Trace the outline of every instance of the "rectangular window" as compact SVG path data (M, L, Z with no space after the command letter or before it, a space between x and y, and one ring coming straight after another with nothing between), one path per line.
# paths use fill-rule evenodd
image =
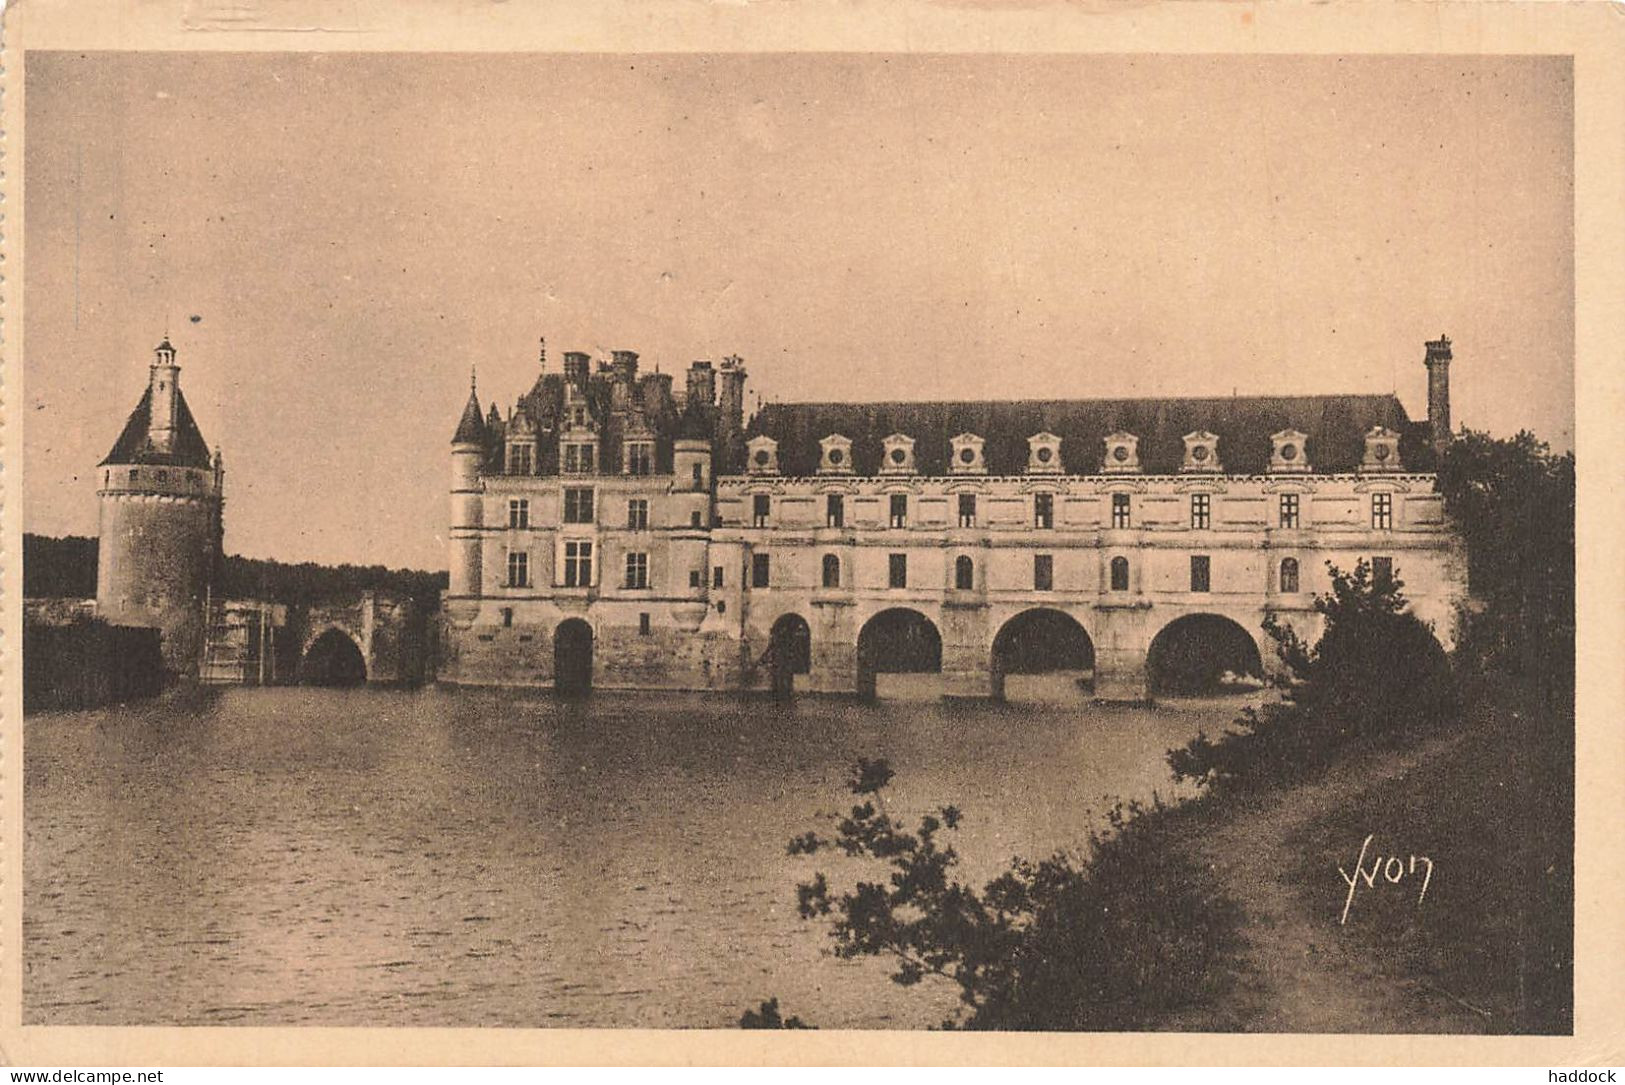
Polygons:
M501 609L502 619L502 623L505 628L512 627L514 612L512 607L506 607Z
M889 588L905 588L907 584L907 555L894 553L889 555Z
M1295 529L1299 527L1299 495L1295 493L1284 493L1280 495L1279 508L1279 526L1284 529Z
M751 578L752 588L764 588L769 586L770 574L770 566L769 555L764 553L753 553L752 558Z
M831 494L826 497L826 522L828 527L837 528L844 527L844 496L836 494Z
M653 474L654 454L654 446L647 442L633 442L626 445L626 471L628 475L645 476Z
M890 527L895 528L902 528L907 526L908 499L906 494L895 494L890 496Z
M976 510L977 500L975 494L960 494L958 498L958 509L959 527L974 527L976 522Z
M594 469L594 445L585 443L570 443L565 446L564 469L565 473L591 473Z
M1113 493L1112 498L1112 527L1121 529L1130 527L1130 495L1126 493Z
M528 566L528 553L521 551L510 551L507 557L507 587L524 587L529 586Z
M648 553L636 552L625 554L625 587L629 589L644 589L649 586L648 575Z
M593 493L592 488L578 488L573 487L564 489L564 522L578 524L594 522Z
M1112 591L1129 591L1129 561L1124 557L1119 556L1113 558L1110 563L1110 587Z
M515 529L527 529L530 525L528 499L510 499L508 508L509 514L509 527Z
M509 468L510 474L529 475L533 470L533 446L527 443L516 443L510 446Z
M771 510L771 496L766 494L758 494L753 496L753 515L752 520L753 526L759 528L767 526Z
M697 462L692 465L692 485L694 489L702 489L704 486L704 469L703 464Z
M724 586L724 567L719 565L713 568L712 586L719 589Z
M690 525L693 528L699 528L703 526L702 521L702 510L691 510Z
M1194 529L1208 529L1211 525L1211 495L1204 493L1193 493L1191 497L1190 510L1190 526Z
M689 577L689 586L692 588L701 588L702 574L700 569L690 570Z
M1372 558L1372 579L1375 584L1384 585L1391 583L1393 579L1393 558L1388 556L1378 556Z
M1040 554L1034 556L1033 577L1034 590L1043 591L1053 590L1053 555Z
M651 634L651 615L647 612L640 612L639 617L639 635L647 636Z
M1209 592L1211 588L1211 566L1210 557L1206 555L1192 555L1191 560L1191 592Z
M648 526L648 519L649 505L647 499L630 499L627 505L627 527L631 530L646 530Z
M1053 502L1053 495L1048 493L1039 493L1034 495L1034 524L1035 528L1048 529L1053 528L1054 523Z
M1388 493L1373 493L1371 501L1371 525L1373 529L1388 530L1392 529L1392 495Z
M591 584L592 574L592 542L576 540L565 542L564 587L586 587Z

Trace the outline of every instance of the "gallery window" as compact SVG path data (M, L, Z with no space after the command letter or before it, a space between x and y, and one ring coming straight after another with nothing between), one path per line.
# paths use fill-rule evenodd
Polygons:
M1282 593L1290 594L1299 592L1299 564L1296 558L1285 558L1280 562L1279 577L1279 589Z
M1113 558L1110 563L1110 590L1115 591L1127 591L1129 587L1129 562L1125 557L1119 556Z
M958 499L958 518L960 527L974 527L976 522L976 510L977 500L975 494L959 494Z
M770 574L770 564L769 555L764 553L756 553L752 555L751 581L754 588L764 588L769 586Z
M647 530L649 521L649 504L647 499L629 499L627 509L627 527L631 530Z
M1053 528L1054 523L1053 502L1053 495L1048 493L1036 493L1034 497L1034 524L1035 528L1048 529Z
M1204 493L1192 493L1190 497L1190 525L1193 529L1204 530L1211 527L1211 495Z
M565 542L564 587L587 587L592 583L592 561L593 545L591 541L575 540Z
M771 510L771 496L767 494L755 494L753 498L753 526L758 528L767 527Z
M1387 585L1393 582L1394 574L1393 557L1385 556L1377 556L1372 558L1372 578L1374 583L1378 585Z
M974 564L970 556L960 555L955 562L955 590L971 590L974 585Z
M905 588L907 584L907 555L895 553L889 555L888 584L890 588Z
M1053 590L1053 556L1046 554L1034 555L1033 580L1034 590L1043 591Z
M1112 498L1112 527L1121 529L1130 527L1130 495L1126 493L1113 493Z
M835 588L840 586L840 560L835 554L825 554L822 559L822 587L827 588Z
M1193 555L1190 560L1190 591L1195 592L1209 592L1211 588L1211 564L1210 557L1206 555Z
M1392 530L1392 495L1388 493L1372 493L1371 498L1371 525L1373 529L1382 530Z
M625 579L624 586L629 589L644 589L649 586L648 573L648 553L635 552L626 554L625 561Z
M508 506L508 524L511 529L524 529L529 528L530 524L528 499L510 499Z
M529 587L528 553L520 551L510 551L507 557L507 587Z
M1279 498L1279 526L1284 529L1295 529L1299 527L1300 519L1299 511L1300 495L1296 493L1282 493Z
M907 526L908 499L906 494L893 494L890 498L890 527L895 528L902 528Z
M626 471L628 475L645 476L653 474L654 454L654 447L652 443L646 442L631 442L626 447Z
M824 523L830 527L846 527L846 499L839 494L829 494L824 499Z
M571 487L564 490L564 514L563 519L565 523L592 523L594 519L593 492L592 488L581 488Z

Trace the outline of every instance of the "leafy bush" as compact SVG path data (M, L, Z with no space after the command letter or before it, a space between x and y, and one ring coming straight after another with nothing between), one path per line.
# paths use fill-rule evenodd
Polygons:
M947 1028L1103 1030L1139 1028L1171 1010L1211 996L1229 970L1219 965L1238 945L1239 912L1174 845L1165 817L1140 816L1166 807L1119 806L1110 813L1108 831L1091 834L1089 859L1081 865L1062 853L1038 862L1018 860L979 892L952 878L959 856L948 839L961 823L962 813L950 805L922 817L912 833L883 809L879 795L894 775L887 762L860 760L848 787L862 799L838 820L833 838L810 832L790 841L791 854L813 854L828 849L881 864L887 875L836 893L822 872L798 887L800 915L807 919L830 917L837 957L882 957L895 964L894 981L908 987L934 975L956 984L964 1010Z
M1332 591L1315 599L1314 608L1324 619L1324 633L1314 646L1307 645L1293 629L1268 616L1263 624L1285 666L1282 701L1244 710L1234 726L1216 739L1203 734L1167 755L1176 778L1232 788L1292 781L1330 761L1353 741L1388 741L1425 731L1460 714L1449 661L1430 628L1407 610L1398 577L1377 577L1363 559L1347 574L1329 563Z
M808 1029L812 1027L803 1022L799 1017L793 1016L786 1018L782 1017L778 999L772 998L761 1003L758 1010L746 1010L740 1018L739 1025L740 1029Z

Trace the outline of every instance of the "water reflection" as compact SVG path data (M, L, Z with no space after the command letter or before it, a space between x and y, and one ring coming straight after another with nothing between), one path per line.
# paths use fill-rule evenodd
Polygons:
M1171 791L1162 751L1233 716L1234 701L1139 710L1087 708L1070 693L1011 679L1011 696L1032 695L1028 705L947 706L921 699L870 706L804 699L788 704L647 695L600 696L574 703L508 692L237 689L183 707L152 705L30 717L25 728L25 1019L30 1023L186 1023L721 1027L765 997L827 1028L934 1025L954 1007L952 990L895 988L883 963L834 961L824 929L796 917L794 883L830 861L785 855L785 842L842 802L847 769L857 756L889 758L898 772L887 802L907 814L952 801L968 813L960 841L968 876L980 882L1016 856L1078 847L1113 797Z

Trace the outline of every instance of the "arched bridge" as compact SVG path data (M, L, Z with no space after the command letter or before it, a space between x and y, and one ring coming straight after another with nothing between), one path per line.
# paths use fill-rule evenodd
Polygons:
M413 679L414 634L411 621L409 601L383 593L365 592L354 603L315 603L304 612L298 660L297 676L301 683L325 685L357 685L365 683L395 683Z

